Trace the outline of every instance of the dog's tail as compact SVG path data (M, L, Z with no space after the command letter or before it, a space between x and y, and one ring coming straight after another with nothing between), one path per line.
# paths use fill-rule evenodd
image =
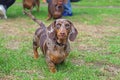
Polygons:
M34 21L41 26L45 26L42 21L41 21L37 19L29 12L24 11L24 13L28 16Z

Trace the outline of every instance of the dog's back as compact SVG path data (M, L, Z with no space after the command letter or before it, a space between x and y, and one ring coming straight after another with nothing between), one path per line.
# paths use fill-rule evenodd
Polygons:
M43 45L44 47L44 42L45 42L47 37L46 32L47 34L46 29L46 28L44 24L42 22L40 26L35 32L35 34L33 42L34 46L35 44L39 44L40 48L44 54L44 50L43 47L44 49Z

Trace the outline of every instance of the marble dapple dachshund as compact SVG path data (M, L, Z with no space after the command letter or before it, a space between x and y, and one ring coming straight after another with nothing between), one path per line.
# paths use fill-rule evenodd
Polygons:
M77 29L74 27L73 23L68 20L64 19L58 19L54 21L47 27L42 23L44 22L42 22L34 17L34 16L29 13L24 12L31 18L32 18L32 20L39 24L40 27L36 30L34 35L33 44L34 58L38 58L39 57L37 49L40 47L42 52L43 52L44 55L49 68L52 73L53 71L53 73L57 71L56 66L56 64L59 64L65 61L66 57L69 55L70 51L70 47L69 40L72 41L74 41L78 33Z

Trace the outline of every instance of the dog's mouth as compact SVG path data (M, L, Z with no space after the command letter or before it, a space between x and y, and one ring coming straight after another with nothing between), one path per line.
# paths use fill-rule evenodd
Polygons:
M57 42L59 45L63 45L66 44L66 36L59 36L57 40Z
M58 38L62 40L66 39L68 37L66 35L62 34L58 35Z

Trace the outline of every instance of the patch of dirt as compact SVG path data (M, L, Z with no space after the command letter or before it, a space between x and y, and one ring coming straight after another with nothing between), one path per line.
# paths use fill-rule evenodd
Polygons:
M109 72L111 75L112 76L118 75L118 74L120 71L120 67L113 65L107 65L107 66L101 69L101 71L105 72Z
M39 25L35 24L28 24L28 20L22 19L14 19L16 20L7 19L9 20L5 20L3 24L2 22L0 25L0 30L3 35L2 37L8 42L4 43L6 44L6 48L11 49L18 49L21 42L23 41L26 42L24 41L29 41L30 40L31 41L33 37L34 32L33 32L28 29L36 27ZM31 21L32 23L32 20Z
M0 77L0 80L10 80L17 79L12 75L8 75L4 77Z
M72 59L72 61L71 62L77 66L81 66L81 65L85 64L85 61L80 59Z
M109 63L105 61L96 62L92 62L88 63L83 60L79 59L72 59L71 62L77 66L85 65L88 66L93 66L95 68L99 69L102 73L97 76L107 76L108 78L106 79L110 80L114 77L120 73L120 66L114 65Z
M7 23L5 24L4 24L1 26L0 27L1 32L3 32L6 36L15 35L19 35L20 33L20 32L17 28L9 26L11 25Z
M26 73L31 75L34 74L34 73L40 76L37 77L40 79L44 79L45 78L42 72L43 71L37 70L39 71L33 70L17 70L13 72L22 73ZM32 76L31 77L31 79L33 79Z
M113 16L108 16L105 14L103 14L104 19L103 19L102 23L106 25L115 25L116 26L120 24L120 19L113 18L115 17ZM116 16L117 18L117 15ZM119 16L118 15L118 17L119 17Z
M71 46L73 50L77 45L78 50L81 50L86 51L84 50L92 51L96 51L94 52L99 51L104 51L106 48L107 42L105 41L106 37L116 36L120 35L118 34L120 30L120 27L108 26L97 26L87 25L79 23L73 23L77 29L79 33L78 37L77 38L74 43L76 43L75 47L74 45ZM94 41L95 38L95 41L98 41L97 43L99 44L97 45L96 45L93 43L88 44L87 42L91 40Z
M107 79L110 80L114 77L120 73L120 66L119 66L112 64L109 63L105 61L103 61L99 62L90 63L88 64L93 64L91 65L97 68L99 68L99 69L102 73L102 74L98 76L107 76Z
M92 46L91 45L81 44L80 46L79 44L78 50L87 51L91 51L89 52L93 51L97 51L106 50L102 47Z
M31 28L37 27L37 25L35 24L28 24L28 22L31 23L29 21L24 19L18 19L20 18L13 20L9 19L5 21L5 22L0 24L0 28L2 32L3 32L7 35L13 36L11 35L18 36L25 36L26 35L27 36L32 34L28 31L30 27ZM31 21L32 21L32 20L31 19ZM19 22L18 23L18 21L19 21Z
M89 36L97 38L102 38L103 36L104 35L100 35L104 33L104 31L103 27L97 26L92 26L88 25L90 26L83 24L85 25L78 23L74 23L79 33L83 32L88 36Z
M115 35L114 32L119 32L120 31L120 27L108 26L95 26L87 25L83 24L85 25L78 23L74 23L80 35L81 31L82 32L86 33L86 35L91 37L98 38L105 38L103 37L108 36Z
M12 71L13 73L17 72L15 73L21 73L30 74L30 78L33 79L32 73L33 75L34 73L38 75L38 77L36 78L42 79L46 78L44 77L42 72L41 71L31 70L19 70L17 71ZM14 75L5 75L7 76L0 77L0 80L20 80L21 78L21 76L17 76L17 77Z
M9 41L6 45L6 48L11 49L15 50L13 49L19 49L20 42L13 40Z

